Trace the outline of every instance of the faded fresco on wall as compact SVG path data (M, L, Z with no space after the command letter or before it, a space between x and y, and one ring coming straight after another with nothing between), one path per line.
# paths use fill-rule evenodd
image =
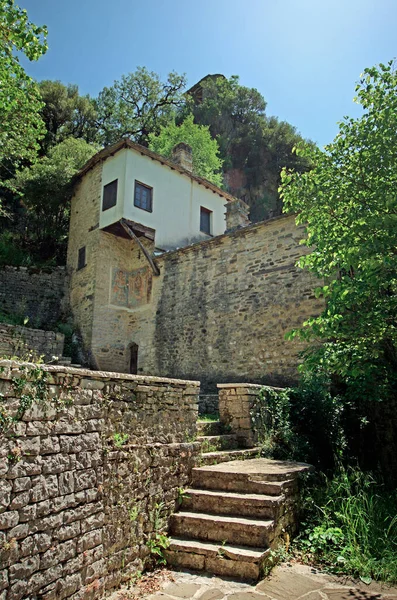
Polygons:
M132 309L145 305L149 302L151 290L151 274L148 268L147 267L128 272L117 268L113 268L112 273L112 282L110 298L110 303L114 305Z

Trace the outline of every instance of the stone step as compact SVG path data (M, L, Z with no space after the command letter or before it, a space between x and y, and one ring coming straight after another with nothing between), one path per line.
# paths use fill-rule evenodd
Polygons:
M215 475L208 471L198 471L202 467L192 469L192 484L194 488L204 489L218 491L227 491L240 493L259 494L270 496L288 495L294 492L295 486L295 480L287 480L282 482L256 481L250 481L243 477L229 474Z
M238 449L238 439L236 435L230 434L228 435L211 435L199 436L196 440L201 442L202 446L202 453L215 452L221 450L234 449Z
M255 549L243 546L205 542L201 542L197 540L177 538L171 538L169 549L165 552L168 564L176 567L201 571L207 571L219 575L232 577L236 579L249 580L258 580L262 575L264 566L271 550Z
M197 420L197 429L198 435L203 435L207 436L216 435L222 435L222 425L220 421L213 421Z
M258 517L268 519L275 519L279 517L284 507L285 495L275 496L270 496L259 494L244 494L232 492L197 489L190 488L185 490L181 506L182 510L193 512L203 512L211 514L221 514Z
M288 494L293 492L296 487L299 474L311 469L310 465L260 458L244 461L232 461L198 467L194 468L192 472L192 487L197 487L207 489L259 494L274 495Z
M243 517L235 517L227 515L217 515L184 511L181 511L171 516L170 527L170 531L173 535L202 540L208 540L223 543L230 543L234 545L242 545L259 548L266 548L270 546L274 538L275 525L273 520L265 520Z
M249 449L237 449L233 450L212 452L202 453L200 457L200 465L216 465L224 462L237 461L241 461L256 458L259 454L262 448L256 447Z

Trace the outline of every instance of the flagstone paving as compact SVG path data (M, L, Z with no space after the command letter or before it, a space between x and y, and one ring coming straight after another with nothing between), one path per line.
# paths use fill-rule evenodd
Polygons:
M275 568L270 576L255 585L233 581L229 579L186 572L172 572L169 578L161 583L158 591L143 595L135 589L128 592L119 592L112 596L111 600L208 600L397 600L397 587L391 587L374 583L368 585L351 581L345 578L335 577L322 573L307 566L294 563L288 563Z

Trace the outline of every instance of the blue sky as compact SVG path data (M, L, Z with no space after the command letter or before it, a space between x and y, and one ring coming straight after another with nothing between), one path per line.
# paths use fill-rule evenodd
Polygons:
M267 112L294 124L303 135L323 145L331 141L337 132L337 122L345 115L358 115L358 110L352 102L355 84L364 68L397 57L397 0L168 0L16 0L17 4L28 10L29 18L37 24L46 24L49 29L49 51L38 62L25 64L29 74L38 79L58 79L65 83L77 83L81 93L95 95L123 74L134 71L137 66L144 66L164 77L172 70L187 74L190 86L208 73L222 73L227 76L239 74L241 84L259 89L268 103Z

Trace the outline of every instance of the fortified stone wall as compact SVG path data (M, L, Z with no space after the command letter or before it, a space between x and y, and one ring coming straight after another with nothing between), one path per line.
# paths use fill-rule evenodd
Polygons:
M28 358L28 355L32 355L31 360L43 357L45 361L49 361L54 357L62 357L64 345L64 335L60 333L5 324L0 323L0 357L15 357L15 356Z
M134 242L99 231L99 243L96 250L95 298L89 342L98 368L125 372L129 370L130 344L138 344L138 373L200 379L204 388L215 391L215 383L222 381L244 381L281 385L293 383L297 377L298 354L305 347L301 342L285 340L285 334L322 309L322 301L315 299L313 289L319 284L314 278L295 266L297 259L307 250L298 244L303 232L296 227L294 217L288 216L249 226L204 242L164 254L156 258L161 273L159 277L154 276L143 254ZM83 285L75 295L85 294Z
M0 597L5 600L28 598L88 600L100 598L105 590L111 589L141 570L146 562L151 560L151 550L158 548L158 535L167 528L169 514L174 510L179 488L186 486L200 444L185 441L195 436L199 382L193 382L121 375L61 367L31 365L0 361L0 391L4 396L2 405L0 447Z
M10 315L17 315L23 317L29 317L30 324L38 328L49 329L59 320L62 310L62 303L66 289L66 267L56 267L43 270L7 266L0 269L0 312Z

